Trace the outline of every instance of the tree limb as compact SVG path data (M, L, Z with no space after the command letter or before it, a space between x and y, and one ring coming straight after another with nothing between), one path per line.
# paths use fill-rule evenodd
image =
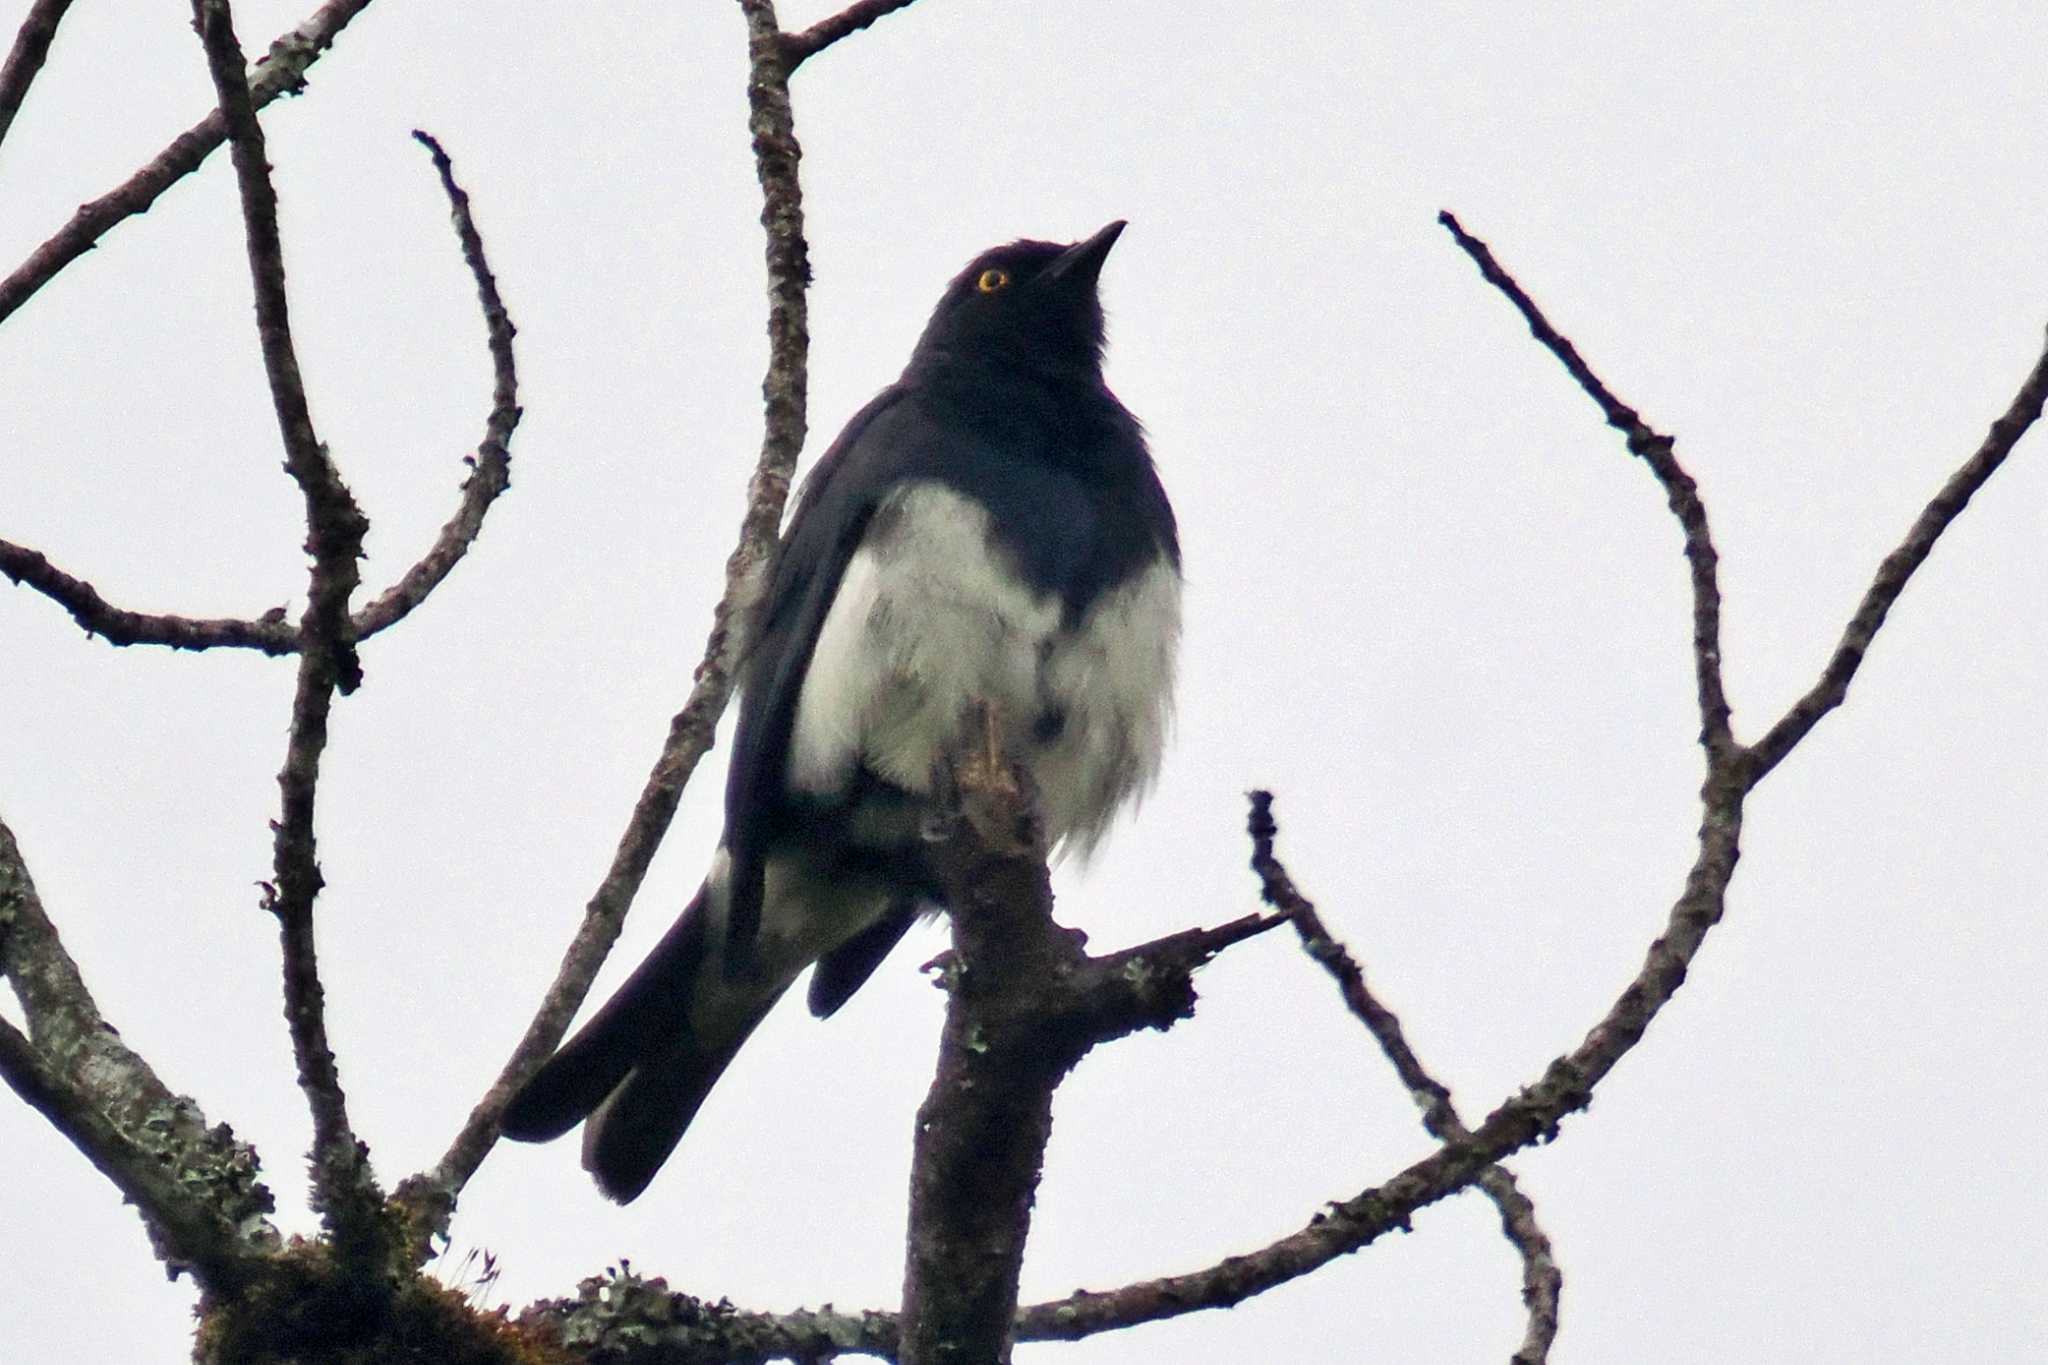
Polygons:
M260 1181L255 1150L237 1141L225 1125L209 1129L196 1103L172 1093L104 1018L45 912L12 830L0 821L0 973L12 987L30 1031L27 1039L0 1021L0 1072L26 1101L42 1113L141 1210L157 1254L174 1277L189 1270L208 1293L226 1292L242 1281L251 1265L280 1242L266 1216L275 1208L271 1193Z
M1695 484L1675 458L1673 438L1654 431L1633 408L1618 400L1590 369L1571 341L1556 330L1517 282L1497 264L1486 244L1467 233L1452 213L1443 210L1437 218L1480 269L1485 279L1505 295L1523 316L1537 340L1552 352L1587 394L1599 405L1608 424L1625 435L1629 451L1644 460L1665 490L1672 511L1681 524L1690 571L1693 600L1695 678L1702 723L1701 741L1711 762L1730 758L1737 747L1730 730L1730 712L1722 682L1720 636L1720 597L1717 580L1718 557L1709 532L1706 511Z
M135 612L109 604L90 583L66 573L34 549L0 539L0 569L13 583L30 587L64 607L87 634L99 636L118 646L145 644L195 651L226 647L255 649L273 657L297 652L298 628L286 622L281 613L256 619L222 618L207 619Z
M2044 348L2004 414L1994 421L1979 448L1948 479L1915 520L1902 543L1886 556L1848 623L1841 640L1817 681L1752 748L1753 784L1774 768L1825 714L1844 703L1848 688L1890 609L1945 530L1998 469L2021 438L2040 417L2048 397L2048 348Z
M252 1266L237 1238L237 1229L194 1198L157 1152L140 1145L98 1108L85 1093L59 1076L24 1035L0 1018L0 1074L22 1100L39 1112L99 1170L142 1215L155 1247L173 1277L188 1269L208 1292L230 1291L248 1281Z
M127 218L147 211L164 191L197 168L227 139L227 124L217 109L167 145L157 156L111 192L80 207L66 225L34 251L15 271L0 281L0 320L6 319L71 262L93 247L108 230ZM297 93L305 87L305 72L327 50L350 21L369 6L370 0L329 0L303 22L274 40L250 89L252 102L260 109L282 95Z
M1051 1123L1052 1093L1094 1041L1090 1033L1057 1024L1068 982L1085 959L1077 941L1054 924L1045 843L1028 783L1006 763L963 759L955 766L960 809L947 839L930 850L948 905L953 947L940 976L948 997L936 1075L916 1115L899 1359L906 1365L980 1365L1007 1360L1024 1248Z
M509 487L509 443L521 417L512 340L517 333L499 294L470 211L468 197L453 178L452 166L438 142L421 131L413 135L429 148L447 196L465 260L478 287L494 369L493 404L454 516L442 527L432 546L400 579L351 618L351 635L357 642L387 629L404 619L445 580L473 544L495 499ZM256 619L200 618L137 612L110 605L92 585L59 569L38 551L0 539L0 573L38 591L67 609L83 630L120 646L148 644L195 651L226 647L255 649L273 657L299 652L301 627L286 621L281 607Z
M1273 849L1278 828L1271 814L1272 793L1261 790L1250 793L1249 832L1253 842L1252 866L1260 879L1263 899L1293 923L1305 951L1333 977L1348 1008L1371 1033L1422 1113L1424 1128L1442 1143L1470 1139L1448 1088L1425 1068L1406 1040L1399 1018L1372 993L1358 964L1325 927L1313 905L1297 888ZM1563 1279L1548 1238L1536 1218L1534 1206L1505 1167L1497 1165L1486 1170L1477 1182L1500 1211L1503 1232L1522 1260L1523 1299L1529 1315L1523 1343L1511 1359L1511 1365L1544 1365L1557 1332Z
M976 1365L1009 1358L1018 1280L1058 1084L1092 1048L1144 1028L1165 1029L1194 1012L1193 973L1224 948L1284 923L1285 916L1248 916L1219 928L1186 931L1100 958L1084 953L1079 935L1054 923L1046 852L1027 773L992 754L956 755L952 767L959 808L945 837L927 849L946 896L954 945L940 977L949 995L938 1069L916 1119L900 1356L905 1365Z
M792 72L805 61L827 47L872 25L880 18L910 5L915 0L860 0L848 8L798 33L782 33L780 37L785 72Z
M312 427L291 335L274 188L227 0L194 0L194 15L228 132L242 205L261 349L290 473L304 496L311 566L308 604L300 624L301 654L285 761L279 777L283 805L272 848L276 879L266 902L280 924L286 1020L313 1124L313 1206L322 1216L344 1261L373 1258L382 1244L381 1203L364 1149L352 1130L334 1056L328 1042L313 930L313 904L324 882L318 863L313 814L333 697L361 682L347 605L359 581L359 562L367 523Z
M473 546L494 500L509 487L510 441L523 413L517 402L517 377L513 343L516 333L487 262L484 245L473 221L467 194L455 180L452 164L438 141L424 131L414 130L413 137L427 148L447 196L465 261L476 283L486 325L494 373L493 404L469 474L462 486L462 500L455 515L442 527L432 547L401 579L352 617L354 638L364 639L399 622L429 596Z
M846 1314L829 1308L772 1314L737 1309L727 1301L712 1302L670 1290L662 1277L641 1277L623 1259L618 1267L580 1282L576 1297L536 1302L518 1315L521 1328L543 1327L566 1349L619 1365L760 1365L785 1360L820 1365L847 1353L897 1359L898 1317L892 1313Z
M48 50L72 0L35 0L18 31L14 42L0 70L0 144L4 141L30 87L43 66Z

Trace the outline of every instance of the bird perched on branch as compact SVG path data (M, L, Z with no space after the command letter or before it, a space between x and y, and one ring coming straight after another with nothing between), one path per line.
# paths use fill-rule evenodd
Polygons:
M952 755L979 741L974 711L1032 776L1047 839L1086 852L1158 769L1170 708L1181 586L1176 523L1137 422L1103 383L1099 271L1125 224L1116 221L1078 244L1019 241L982 253L949 284L900 378L856 414L810 475L768 578L758 637L745 662L721 845L702 887L653 952L603 1008L517 1093L503 1115L506 1136L544 1142L586 1120L582 1162L608 1197L629 1202L650 1182L743 1042L807 966L810 1011L828 1017L864 983L921 912L941 907L943 892L925 861L925 828Z

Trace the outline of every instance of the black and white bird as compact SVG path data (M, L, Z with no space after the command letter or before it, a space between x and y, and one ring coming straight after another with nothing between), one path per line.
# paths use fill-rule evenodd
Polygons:
M587 1118L582 1160L606 1195L625 1203L644 1191L743 1042L807 966L811 1012L830 1016L862 985L920 914L940 907L942 893L924 859L926 815L950 755L965 751L971 707L984 703L1035 783L1047 838L1085 854L1157 772L1168 724L1180 614L1180 559L1175 521L1137 422L1103 383L1099 270L1125 224L1116 221L1078 244L1018 241L977 256L947 287L901 377L856 414L810 475L768 578L758 638L745 663L722 842L702 889L628 982L511 1100L503 1131L517 1140L551 1140Z

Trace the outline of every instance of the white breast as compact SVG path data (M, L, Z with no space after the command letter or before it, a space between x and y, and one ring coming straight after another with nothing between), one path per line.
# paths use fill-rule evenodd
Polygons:
M1031 763L1049 836L1087 853L1125 799L1143 792L1157 772L1170 713L1180 594L1179 572L1163 560L1096 600L1075 626L1064 627L1061 599L1025 589L989 536L986 508L935 482L908 484L889 498L846 570L821 630L799 698L788 777L791 787L823 797L843 792L861 763L905 790L926 793L941 757L959 747L962 717L975 699L995 704L1016 747ZM1056 735L1031 740L1032 723L1055 713L1063 718Z

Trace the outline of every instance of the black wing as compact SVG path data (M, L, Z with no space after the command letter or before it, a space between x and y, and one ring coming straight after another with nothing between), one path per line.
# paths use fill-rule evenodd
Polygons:
M846 567L889 485L887 459L851 458L856 449L887 441L887 422L876 423L903 395L892 385L852 418L806 481L770 575L760 617L760 632L748 658L727 785L725 847L729 858L728 971L748 961L759 927L766 856L784 794L788 754L799 697L815 644Z

